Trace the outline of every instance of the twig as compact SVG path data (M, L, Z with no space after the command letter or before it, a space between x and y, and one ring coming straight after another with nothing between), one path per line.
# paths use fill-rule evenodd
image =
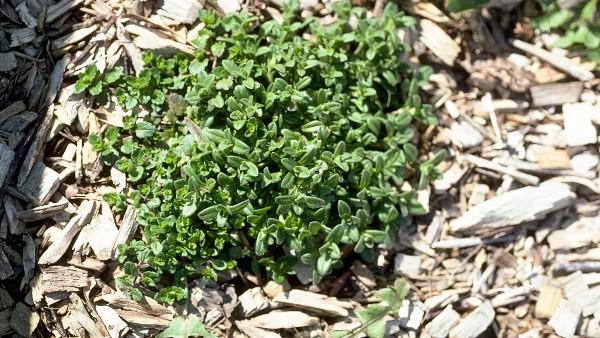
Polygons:
M516 48L526 52L537 57L570 75L582 81L589 81L595 78L594 77L593 73L582 68L575 64L568 58L554 54L546 50L539 48L534 45L528 43L517 39L509 40L510 44Z
M387 1L388 0L376 0L373 10L373 15L376 17L378 17L382 15L383 11L384 8Z
M538 177L524 173L512 168L503 166L497 163L472 155L466 154L462 158L478 167L484 168L508 175L525 184L530 185L538 185L540 181Z
M486 93L481 99L481 103L484 110L488 113L496 138L496 143L501 146L503 146L502 134L498 124L498 122L494 107L493 106L493 102L492 97L490 93Z

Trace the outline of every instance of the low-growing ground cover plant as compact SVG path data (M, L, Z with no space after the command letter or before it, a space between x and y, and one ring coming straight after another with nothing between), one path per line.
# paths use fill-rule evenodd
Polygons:
M337 22L324 27L314 18L299 19L293 5L286 7L283 24L272 21L262 22L245 12L219 17L210 10L199 14L206 26L194 42L198 50L193 58L178 56L167 58L145 54L145 69L137 76L127 76L118 68L103 74L92 66L80 75L76 90L88 92L103 104L113 95L130 115L124 119L124 128L108 127L101 136L92 136L89 140L107 163L126 173L131 186L126 195L108 194L104 198L121 210L128 200L136 206L143 235L118 249L125 274L120 280L135 299L142 296L136 285L157 289L156 298L167 303L184 299L188 277L217 278L217 273L243 264L258 273L265 270L275 281L283 281L299 263L311 266L315 283L342 264L343 251L348 247L367 258L375 244L391 245L394 232L412 215L424 213L413 190L424 187L438 174L435 168L444 155L439 153L424 161L413 143L417 126L437 122L429 107L421 103L417 91L427 78L428 68L412 69L403 60L408 48L399 41L397 31L414 23L391 3L380 18L369 18L365 10L340 1L336 6ZM415 188L400 189L405 180Z

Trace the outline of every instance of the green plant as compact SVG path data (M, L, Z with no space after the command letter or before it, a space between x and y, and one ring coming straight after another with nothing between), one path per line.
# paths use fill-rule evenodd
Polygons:
M188 338L192 337L213 338L217 337L207 331L199 318L195 315L190 315L186 317L177 317L170 323L169 327L159 334L156 338Z
M126 275L119 280L135 299L142 296L136 285L159 289L155 298L168 303L186 298L186 278L201 276L216 280L218 271L234 268L238 264L249 264L257 274L265 269L275 281L283 281L300 261L313 266L315 283L341 264L342 248L351 245L356 252L367 254L378 242L390 246L392 233L412 215L424 213L412 189L400 190L405 180L422 188L439 173L434 169L443 157L441 153L424 162L412 141L417 125L437 122L428 105L422 105L417 91L430 72L429 68L412 69L402 60L408 48L397 38L397 30L415 23L413 19L400 13L393 3L387 6L381 18L368 18L365 10L342 2L336 3L337 22L325 27L315 18L298 19L294 6L286 7L283 25L271 20L259 25L256 18L244 12L218 17L212 10L200 13L206 26L194 42L198 49L193 59L177 56L168 59L148 54L144 56L145 68L138 77L123 76L102 87L111 89L121 106L133 113L124 119L124 128L108 127L103 136L90 137L90 142L107 163L126 173L132 189L124 196L107 196L111 203L122 206L126 197L138 208L138 222L142 227L142 237L118 248ZM95 87L84 72L80 88ZM351 16L359 19L355 28L350 25Z
M123 76L123 67L116 67L107 72L101 73L93 63L92 65L88 66L84 72L79 75L79 78L74 87L75 92L78 93L86 92L95 97L101 100L101 102L105 103L107 99L107 93L104 89L116 82Z
M447 9L451 12L459 12L472 9L477 8L483 5L488 2L490 1L488 0L448 0L447 5Z
M331 337L338 338L349 338L358 337L363 332L370 338L382 338L385 336L386 322L385 317L388 315L395 317L400 309L402 302L410 290L409 284L404 279L400 279L395 282L393 287L381 289L376 292L376 296L381 302L368 305L365 309L358 310L356 314L362 325L351 331L334 331Z
M538 0L542 8L544 14L533 21L535 25L543 31L559 30L563 35L554 45L555 47L566 48L578 48L582 50L589 59L600 65L600 23L598 20L598 0L587 0L571 8L561 8L555 0Z

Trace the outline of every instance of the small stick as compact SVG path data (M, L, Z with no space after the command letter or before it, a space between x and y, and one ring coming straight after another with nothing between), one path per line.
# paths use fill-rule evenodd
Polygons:
M530 185L538 185L540 181L538 177L524 173L512 168L506 167L488 160L472 155L467 154L462 156L465 160L473 164L478 167L484 168L508 175L525 184Z
M554 54L548 51L523 41L516 39L509 41L512 46L525 52L535 56L550 64L568 74L582 81L589 81L595 78L593 73L582 68L575 64L568 58Z
M373 15L376 17L378 17L382 15L385 4L388 1L386 0L376 0L373 10Z
M494 132L496 137L496 143L499 145L503 145L502 134L500 129L495 111L493 106L493 102L492 97L490 93L487 93L482 97L481 102L484 110L488 113L492 126Z

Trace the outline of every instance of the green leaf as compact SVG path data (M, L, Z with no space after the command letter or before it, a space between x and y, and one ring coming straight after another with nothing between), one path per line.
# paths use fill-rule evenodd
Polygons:
M342 200L338 200L338 206L337 204L338 209L338 213L341 218L346 218L351 215L351 211L350 206L346 202Z
M544 31L548 31L560 27L568 22L573 17L573 13L569 10L566 9L545 15L540 18L534 21L539 28Z
M452 12L458 12L462 11L476 8L488 2L488 0L448 0L447 5L448 10Z
M123 68L119 66L120 67L116 67L109 71L105 73L104 77L104 81L109 84L111 84L115 82L121 78L123 74Z
M103 87L101 82L98 81L89 87L88 88L90 94L94 96L100 95L102 93Z
M386 322L383 318L374 322L367 327L366 332L367 336L370 338L383 338L385 335Z
M337 225L328 233L326 240L327 243L336 243L340 241L344 234L347 228L346 224L341 223Z
M136 129L135 133L138 138L144 139L152 137L156 131L156 129L154 125L149 122L145 121L139 121L136 125Z
M350 336L351 332L352 331L342 330L331 331L331 338L346 338Z
M325 275L329 273L332 265L332 261L330 257L327 255L320 255L317 260L316 266L316 270L321 276Z
M219 212L219 208L220 209L218 205L213 205L215 206L208 207L199 212L198 217L202 219L204 221L209 221L214 220L217 216Z
M87 88L88 87L88 83L85 82L80 79L75 83L74 90L75 93L80 93L84 92Z
M292 205L296 199L297 198L293 195L282 195L280 196L276 196L275 198L275 202L280 205Z
M222 64L224 68L227 72L233 76L242 76L238 67L235 63L234 61L226 59L222 61Z
M390 310L388 303L377 303L375 304L369 304L366 309L363 309L356 311L356 315L363 325L367 325L374 322L379 320L385 316Z
M597 10L597 0L589 0L584 6L581 11L580 14L580 18L586 21L590 22L594 22L594 17Z
M305 204L309 207L315 209L317 209L323 207L327 205L326 201L318 197L310 196L304 196L302 199Z
M193 203L192 203L184 206L182 210L182 216L187 217L191 217L196 212L197 208L195 204Z
M375 242L382 243L388 240L389 239L389 235L386 231L371 229L370 230L366 230L365 233L369 235Z
M158 335L157 338L187 338L192 337L213 338L217 338L206 330L201 321L196 315L189 315L187 318L179 317L174 318L169 327Z

